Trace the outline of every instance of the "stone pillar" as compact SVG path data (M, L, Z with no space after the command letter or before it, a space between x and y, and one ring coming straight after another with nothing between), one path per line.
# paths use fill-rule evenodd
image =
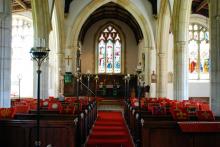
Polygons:
M59 96L59 94L63 94L64 87L64 83L63 79L64 81L64 76L65 72L64 63L63 65L64 61L63 61L64 59L64 55L61 51L60 53L57 53L58 68L58 77L57 82L58 84L56 92L57 90Z
M11 13L11 1L9 0L0 0L0 107L10 107L10 100L11 80L11 27L12 16Z
M174 7L172 24L174 32L174 99L178 99L180 100L184 99L188 99L188 65L187 54L188 30L190 14L192 0L174 0Z
M147 47L146 47L142 50L144 50L145 58L145 67L143 75L144 73L144 80L147 85L150 85L150 78L149 80L150 74L149 76L150 72L150 66L151 68L150 63L150 56L151 58L150 54L151 48Z
M166 97L167 95L167 80L168 82L167 78L168 80L167 67L167 54L165 53L158 53L158 70L157 74L158 72L157 88L157 96L160 97Z
M175 42L174 57L174 78L175 76L174 83L174 99L180 99L178 100L188 99L188 70L187 50L187 42L183 41L179 41L181 42Z
M151 76L151 75L154 70L156 73L156 58L155 60L156 54L156 49L152 48L154 47L149 47L148 52L149 53L148 58L149 58L148 63L149 64L148 69L148 73L147 75L149 80L150 86L150 95L148 96L152 97L156 97L156 83L152 83Z
M49 9L48 1L42 0L31 0L32 8L33 25L34 29L34 44L36 47L36 40L43 39L45 40L45 44L47 48L48 47L49 41L49 34L51 30L51 23ZM49 66L48 61L44 62L46 63L42 63L41 68L41 76L40 93L40 97L43 98L47 98L48 96L49 84L49 74L48 76ZM34 68L35 69L34 74L34 95L36 98L37 92L37 73L35 72L37 69L36 64L33 65L35 65ZM52 50L51 48L50 50Z
M218 0L210 0L210 9L209 17L211 22L210 23L210 36L210 43L211 41L210 48L211 52L210 53L210 63L211 67L210 74L211 101L211 107L215 115L216 115L220 116L220 63L219 65L220 61L220 1Z

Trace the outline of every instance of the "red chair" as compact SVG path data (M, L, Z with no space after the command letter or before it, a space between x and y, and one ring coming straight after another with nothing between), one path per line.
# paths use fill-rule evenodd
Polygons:
M20 105L21 106L18 105L14 107L15 109L15 113L28 113L30 109L30 106L28 105L22 105L24 106Z
M189 116L187 111L186 110L181 108L176 108L178 109L172 109L171 112L173 119L177 121L185 121L189 120Z
M58 101L54 102L49 102L48 106L48 110L59 110L59 112L61 108L62 110L62 106L60 102Z
M215 119L213 114L212 111L198 111L197 110L196 115L199 121L214 121Z
M64 106L60 109L60 113L65 114L74 114L75 112L75 107L74 106L66 105L68 106Z
M151 111L152 113L152 115L166 115L167 113L166 112L166 108L165 107L157 106L153 106Z
M15 114L15 108L0 108L0 118L13 118Z

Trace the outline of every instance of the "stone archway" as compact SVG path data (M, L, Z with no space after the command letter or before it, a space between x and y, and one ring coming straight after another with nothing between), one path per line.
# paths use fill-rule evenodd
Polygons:
M154 37L152 27L150 24L149 18L145 17L135 5L129 0L104 0L102 1L92 1L88 4L86 6L79 14L75 20L73 18L69 20L71 28L69 28L66 39L66 53L70 53L73 55L74 55L78 47L78 40L80 31L84 23L89 16L91 14L98 8L107 3L112 2L113 2L119 5L131 13L137 21L138 22L143 33L144 39L143 38L144 43L144 47L147 53L147 56L150 64L150 55L149 50L154 49L155 47ZM151 67L150 65L145 69L146 74L149 74L150 68ZM148 78L146 79L145 79L148 83L149 79ZM75 71L75 69L72 69L72 71ZM145 77L149 77L149 75L145 76Z

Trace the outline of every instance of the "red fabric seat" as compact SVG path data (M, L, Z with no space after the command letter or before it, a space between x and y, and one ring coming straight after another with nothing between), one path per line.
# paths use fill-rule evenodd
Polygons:
M60 102L58 101L51 101L53 102L49 102L48 106L48 110L59 110L59 112L62 108L62 106Z
M60 113L65 114L74 114L75 112L75 107L73 106L68 105L66 106L61 107L60 112Z
M0 108L0 118L13 118L15 114L15 108Z
M28 113L30 109L30 105L22 105L24 106L20 105L21 106L18 105L14 107L16 111L14 112L19 113Z
M213 114L212 111L198 111L197 110L196 115L199 121L214 121L215 119Z
M181 108L177 109L172 109L171 112L173 119L177 121L185 121L189 120L189 116L187 111L184 109Z

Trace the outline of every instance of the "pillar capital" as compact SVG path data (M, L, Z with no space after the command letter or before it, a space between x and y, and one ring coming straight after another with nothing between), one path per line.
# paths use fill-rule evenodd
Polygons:
M161 59L162 58L166 57L167 54L165 53L158 53L158 55Z
M178 41L174 43L176 44L176 50L179 51L183 52L188 46L186 45L188 45L187 42L188 41Z

